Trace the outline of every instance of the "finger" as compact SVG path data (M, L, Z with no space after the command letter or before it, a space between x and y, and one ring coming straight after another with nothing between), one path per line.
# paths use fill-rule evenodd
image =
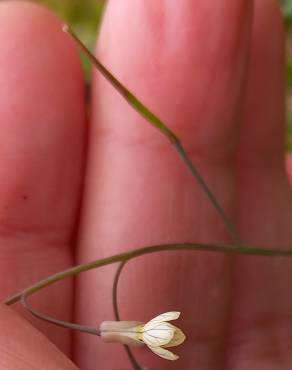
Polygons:
M113 1L109 3L102 30L99 51L100 58L121 80L178 133L227 212L231 213L233 189L230 162L237 130L236 123L247 55L251 2L245 0L232 3L224 1L217 5L212 1L187 1L179 6L174 2ZM115 91L96 74L94 82L94 103L85 199L78 257L79 262L115 253L126 249L150 244L183 241L228 241L227 235L220 219L167 144L166 140L150 127L124 103ZM229 259L218 255L166 253L141 259L131 263L122 276L120 302L122 319L147 320L159 313L173 309L183 311L185 329L188 336L188 342L182 351L182 357L176 368L191 369L195 363L198 368L207 369L222 368L222 341L229 297ZM112 318L111 299L111 283L113 268L100 272L92 272L78 278L76 321L88 323ZM81 368L94 369L96 354L102 367L112 370L119 364L120 370L128 369L129 365L121 347L98 345L93 337L78 336L76 344L77 360ZM166 369L170 365L145 350L138 353L142 364L155 368ZM85 356L84 347L88 352Z
M245 119L241 132L241 138L238 156L238 183L240 195L238 209L238 216L242 238L246 243L274 247L291 247L291 230L292 204L291 191L287 179L284 163L284 34L279 7L275 1L256 0L251 61L246 101ZM292 302L290 291L292 281L291 264L289 260L248 257L240 257L235 268L234 307L231 346L233 369L291 369L292 361L290 349L292 338L290 333Z
M2 87L0 94L0 126L1 134L0 157L0 229L1 247L0 270L0 286L2 299L37 280L72 264L71 242L80 186L83 148L84 122L83 83L80 64L76 50L71 41L61 32L61 22L50 12L38 6L25 2L0 2L0 20L1 24L0 37L1 48L0 63L0 83ZM72 282L67 282L38 296L39 307L55 315L69 319L71 315L72 291ZM68 332L46 325L39 325L66 352L70 352L70 338Z
M1 304L0 311L0 368L7 370L28 370L37 369L58 370L77 370L77 367L44 336L26 321L11 310Z

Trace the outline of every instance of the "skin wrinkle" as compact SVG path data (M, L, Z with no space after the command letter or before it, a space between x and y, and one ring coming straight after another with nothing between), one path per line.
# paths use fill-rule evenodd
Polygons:
M176 85L174 81L176 81L178 78L183 72L181 72L180 68L176 68L174 71L171 67L171 63L164 65L164 69L163 74L159 74L159 78L161 87L157 86L157 82L156 75L155 73L152 78L151 74L152 76L151 70L148 77L147 78L149 82L149 90L154 91L155 91L157 95L158 93L162 96L159 100L161 105L162 105L163 107L164 101L166 105L168 101L163 98L163 86L168 83L167 78L167 76L171 76L172 85L171 87L172 89L173 84ZM187 69L190 69L190 62L192 62L192 69L194 69L196 78L199 81L193 86L190 84L187 88L189 90L191 90L189 94L195 96L194 100L198 99L196 95L193 91L194 90L196 89L197 85L202 85L201 81L200 81L205 75L209 76L209 73L210 67L208 62L205 68L202 58L204 59L204 56L202 57L199 56L203 53L202 52L198 53L194 53L190 55L189 54L185 57L189 56L187 60L189 60L188 65L181 69L184 71ZM171 108L170 110L168 106L169 113L165 113L165 114L166 115L161 117L172 126L175 128L177 127L180 131L180 132L185 131L187 124L184 123L184 120L181 119L179 122L175 122L173 118L173 114L171 112ZM136 55L133 59L133 63L135 63L135 70L131 72L136 74L134 75L137 76L137 80L139 77L140 69L138 68L143 68L144 65L143 63L137 63L138 53L136 53ZM146 104L148 105L156 112L158 111L156 107L158 103L154 102L151 105L151 100L145 100ZM138 91L137 87L136 89L132 88L132 90L140 96L147 95L148 93L148 88L145 95L141 90L140 94L141 87ZM116 65L118 61L117 60L115 61L111 61L111 65L108 65L109 68L114 71L116 70ZM176 102L178 98L183 100L181 101L189 101L186 99L182 99L185 94L182 94L180 90L175 94L177 95ZM204 43L200 42L198 46L194 46L194 50L195 48L200 48L200 50L205 47ZM120 75L122 81L125 82L126 75L124 78L123 75L124 71L119 71L119 77ZM202 120L201 118L196 115L193 119L194 122L201 122ZM189 140L188 136L184 137L186 135L178 135L183 137L182 138L183 142L187 143L188 139ZM221 55L218 50L217 64L223 58L224 61L224 59ZM198 63L200 68L199 69L193 66L194 60L197 60ZM99 48L102 55L103 53L103 45L99 45ZM167 49L164 53L169 59L169 52ZM180 17L176 17L177 18L171 20L174 24ZM192 22L192 29L196 28L196 23ZM144 78L145 71L146 70L142 69L141 73ZM186 144L186 148L192 147L195 145L190 145ZM158 52L162 52L158 47L156 51L155 49L155 53ZM131 80L130 78L127 82L129 86L129 82L131 87ZM207 62L211 57L211 56L206 56ZM175 50L176 50L176 44L171 47ZM185 42L187 42L189 38L185 36ZM200 17L197 21L202 22L202 21ZM189 76L192 80L195 76ZM156 140L154 135L154 137L150 139L152 140ZM208 126L211 126L206 124L205 131ZM100 127L104 125L98 124L99 128ZM239 50L238 44L237 42L236 46ZM201 91L201 96L205 96L204 95ZM141 127L144 131L146 128ZM181 26L181 21L179 24L180 28ZM117 42L118 43L119 42L119 38L118 37ZM136 42L134 38L133 43L135 43ZM155 44L155 40L153 40L153 44ZM110 46L106 42L105 45ZM182 81L180 77L178 81ZM143 137L143 135L139 135L139 137ZM206 113L204 114L208 114L209 109ZM188 47L186 50L189 50L189 45ZM204 82L204 87L206 84L204 80ZM106 85L103 87L107 89ZM211 116L210 119L214 120ZM184 16L181 16L182 20ZM196 36L196 32L193 31ZM194 115L193 111L191 115ZM169 115L170 119L167 119ZM146 89L148 87L145 87L145 91ZM244 20L244 17L241 18ZM180 29L178 26L178 30ZM182 46L179 48L183 48ZM162 59L162 57L158 59ZM218 61L218 57L220 58ZM213 63L213 65L215 64L217 63ZM185 86L184 89L187 89L186 88ZM127 132L128 136L129 132ZM204 150L201 148L200 146L201 150ZM146 130L149 131L150 133L150 130ZM211 154L211 151L207 151L210 152ZM104 36L107 37L107 35ZM134 46L133 49L135 49ZM153 55L153 53L150 54ZM211 103L214 104L214 102ZM196 149L199 150L199 148ZM157 32L159 31L158 29ZM161 95L160 93L161 90ZM213 124L212 127L214 126ZM165 55L164 56L165 59Z
M100 143L99 146L99 152L102 153L108 148L113 145L120 148L129 147L133 149L133 151L145 151L145 153L157 154L160 158L167 156L172 163L180 163L180 159L178 158L176 153L164 136L159 135L159 140L150 140L142 136L134 137L123 135L113 130L111 130L109 126L100 126L95 134L98 135ZM231 150L227 150L224 154L218 156L214 156L206 151L202 151L197 148L189 145L186 149L188 154L193 160L197 168L201 170L203 166L207 168L214 169L226 167L226 171L234 172L232 168L235 164L235 160L230 154ZM184 172L187 176L189 175L184 168ZM196 182L194 186L197 186Z
M47 244L51 244L56 246L59 245L65 245L67 242L67 238L68 230L62 230L54 225L31 225L24 227L21 225L18 227L14 225L5 224L1 221L0 230L0 238L3 239L9 238L13 238L26 239L24 238L38 239L42 243L46 242Z

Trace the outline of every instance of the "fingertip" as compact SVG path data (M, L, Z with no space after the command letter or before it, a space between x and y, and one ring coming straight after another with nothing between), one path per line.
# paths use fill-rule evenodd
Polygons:
M29 57L29 62L33 63L39 61L43 68L49 65L52 67L52 63L59 64L59 70L63 72L64 65L66 65L70 72L73 67L78 77L82 77L82 72L80 60L77 48L75 44L62 30L64 26L64 22L60 19L49 9L41 5L26 1L4 1L0 3L0 15L1 25L0 36L2 49L1 56L6 59L11 69L14 65L27 64L27 60L24 56ZM36 69L36 65L31 65L31 70L26 72L33 73L33 69ZM5 52L10 51L9 60Z
M24 1L5 1L0 3L0 42L1 46L0 63L0 83L2 87L0 94L0 122L1 138L0 175L3 180L0 186L0 204L5 204L5 211L0 214L1 224L16 224L22 227L28 221L34 224L46 224L72 225L81 178L85 129L84 81L80 59L74 42L62 30L62 21L49 10L42 6ZM19 200L25 198L25 203Z
M51 35L52 27L58 28L58 24L61 31L61 26L62 22L51 10L44 6L30 1L18 1L14 0L10 1L5 0L0 3L0 15L2 24L1 31L1 35L4 36L9 28L11 28L11 36L19 34L23 34L23 41L25 41L25 37L29 33L32 38L37 31L44 33L44 38L49 32Z
M76 366L45 337L44 335L31 325L24 319L18 315L11 309L1 304L0 307L0 365L1 369L12 370L18 369L25 370L37 369L64 370L77 370Z
M0 231L1 247L0 270L0 288L2 296L53 272L65 269L72 264L73 255L72 241L78 213L84 163L85 125L84 83L78 51L70 37L62 32L62 21L46 8L29 2L15 1L0 1L0 87ZM72 315L73 289L73 281L67 281L55 292L50 292L40 301L45 310L49 307L56 316L70 319ZM41 328L68 354L71 350L71 335L69 331L60 332L59 327ZM62 300L57 299L58 294L62 296Z
M233 154L238 131L237 120L243 85L245 80L252 19L252 9L253 1L247 0L232 2L225 0L221 3L206 0L195 1L189 0L179 5L169 2L157 4L156 0L144 2L127 1L128 7L123 0L109 1L98 44L99 57L119 79L168 125L169 125L189 148L196 147L194 151L198 157L214 160L222 159L228 161ZM97 109L96 118L99 122L95 129L104 132L110 131L130 142L154 142L156 136L146 124L136 125L139 119L100 78L96 72ZM110 123L119 119L128 123L114 124L112 128ZM117 107L114 111L108 108L111 104ZM97 94L102 88L102 96ZM108 118L110 110L112 117ZM159 146L164 145L159 140ZM127 28L124 27L126 20Z

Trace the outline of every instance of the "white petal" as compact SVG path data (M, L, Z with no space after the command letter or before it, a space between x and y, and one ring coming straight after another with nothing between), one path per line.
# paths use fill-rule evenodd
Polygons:
M149 349L156 354L161 357L165 359L173 361L178 359L180 357L173 353L163 348L159 347L154 347L148 346Z
M173 337L169 343L165 345L162 346L165 348L177 346L181 344L185 341L186 337L182 330L176 327L175 328L175 332Z
M159 315L148 322L145 326L146 327L150 324L159 322L163 322L175 320L179 318L180 314L180 312L174 311L170 312L164 313L160 315Z
M145 326L142 335L142 340L148 345L153 347L160 346L167 344L171 341L175 333L176 328L172 325L166 322L161 322L163 323L154 323L150 325L149 326L147 330L145 330Z

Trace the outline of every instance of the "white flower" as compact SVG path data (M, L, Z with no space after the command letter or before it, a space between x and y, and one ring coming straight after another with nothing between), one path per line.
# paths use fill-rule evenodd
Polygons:
M101 338L107 342L118 342L129 345L141 345L146 344L151 351L163 358L169 360L177 360L179 357L165 348L177 346L183 343L186 337L180 329L168 322L179 318L181 312L177 312L167 312L156 317L145 324L138 322L121 321L119 322L106 321L101 324L100 329Z

